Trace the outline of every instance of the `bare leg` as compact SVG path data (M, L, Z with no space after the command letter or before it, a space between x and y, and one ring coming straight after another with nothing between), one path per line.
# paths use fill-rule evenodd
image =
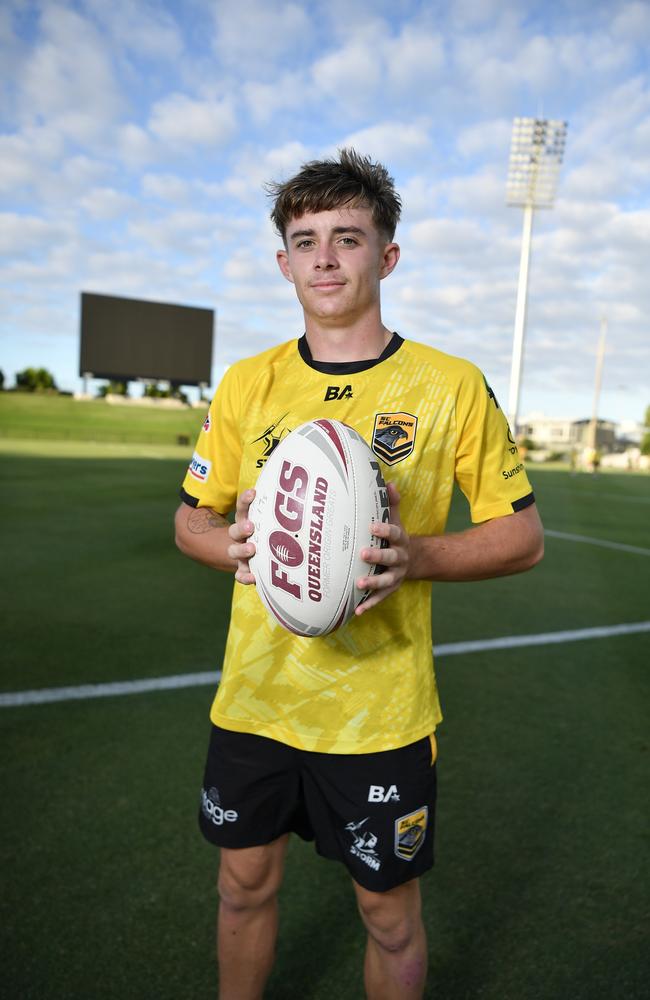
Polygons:
M219 967L219 1000L261 1000L266 982L273 966L278 922L277 894L282 881L285 855L289 834L267 845L241 849L222 849L218 883L220 899L217 938L217 951Z
M421 905L419 881L415 879L384 893L371 892L354 883L360 912L368 933L364 972L367 1000L422 1000L427 970L427 942L421 916Z

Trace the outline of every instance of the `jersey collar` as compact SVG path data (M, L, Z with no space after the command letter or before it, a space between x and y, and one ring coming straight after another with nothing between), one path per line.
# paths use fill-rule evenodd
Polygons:
M317 371L327 374L352 374L368 370L384 361L396 353L405 341L397 332L393 332L391 339L378 358L367 360L347 362L328 362L314 361L305 334L298 339L298 349L301 357L307 365Z

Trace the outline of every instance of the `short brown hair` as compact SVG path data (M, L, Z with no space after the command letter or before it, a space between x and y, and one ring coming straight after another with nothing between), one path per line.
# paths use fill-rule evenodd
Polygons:
M383 165L359 154L352 148L339 149L338 158L307 162L294 177L283 183L272 182L267 185L266 190L274 200L271 218L278 234L286 241L286 229L289 222L307 213L326 211L344 206L355 207L367 207L371 212L373 221L377 229L392 240L401 214L401 200L395 189L393 179Z

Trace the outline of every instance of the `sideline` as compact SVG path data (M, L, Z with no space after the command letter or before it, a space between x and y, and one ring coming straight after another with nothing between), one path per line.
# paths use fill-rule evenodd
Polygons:
M650 549L634 546L627 544L604 540L582 535L562 532L549 529L544 529L544 535L570 541L578 542L641 555L650 556Z
M221 671L203 672L127 681L0 693L0 707L16 707L29 705L127 695L156 691L213 685L221 678ZM443 644L434 647L435 657L442 657L489 650L506 649L535 646L650 632L650 621L563 631Z

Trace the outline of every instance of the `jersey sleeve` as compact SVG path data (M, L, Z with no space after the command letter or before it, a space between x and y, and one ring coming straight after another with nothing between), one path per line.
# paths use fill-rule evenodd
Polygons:
M238 487L242 448L240 432L240 396L237 381L230 369L225 375L213 399L201 430L180 491L181 499L187 504L194 507L209 507L225 515L235 507Z
M472 365L467 374L460 382L456 406L457 438L455 479L469 502L472 522L476 523L513 513L533 503L534 496L506 418L482 373Z

